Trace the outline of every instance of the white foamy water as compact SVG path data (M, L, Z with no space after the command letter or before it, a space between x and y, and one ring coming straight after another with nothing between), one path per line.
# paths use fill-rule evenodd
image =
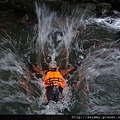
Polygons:
M65 16L67 17L59 16L54 12L52 12L44 5L40 6L36 5L36 11L38 19L38 26L37 33L38 35L36 44L38 57L39 58L38 62L39 64L42 58L42 54L44 58L44 61L49 62L47 59L48 58L53 61L56 60L57 57L60 57L60 59L66 59L66 65L68 65L69 61L69 55L71 51L71 45L76 36L78 28L82 25L83 27L84 25L83 19L84 13L82 15L79 20L77 15L77 17L72 16L74 17ZM40 65L41 67L41 64Z
M102 26L105 26L112 29L119 30L120 30L120 18L115 18L108 17L104 18L91 18L86 21L89 23L95 23L93 22L97 23Z
M110 45L106 46L102 45L104 46L91 50L90 52L87 56L87 57L84 63L84 77L86 78L88 85L89 83L88 101L88 108L86 112L88 112L85 114L118 114L118 112L120 112L118 109L120 107L119 104L119 99L117 99L120 94L119 95L120 73L119 75L120 67L120 51L119 47L111 46ZM115 107L118 106L118 108Z
M91 34L93 39L97 41L100 37L105 43L105 41L103 34L106 34L108 41L110 38L107 34L111 34L108 29L106 29L107 33L101 33L98 39L98 34L95 33L98 31L104 30L104 27L95 29L96 25L92 27L92 22L90 22L88 27L86 22L84 18L85 14L88 18L87 10L81 11L81 9L77 9L72 11L71 15L61 16L56 14L56 12L52 12L44 5L41 7L36 5L36 11L38 19L38 27L34 39L29 39L28 35L24 35L26 39L19 39L26 32L19 30L23 33L21 36L14 32L17 36L18 39L14 40L6 34L7 39L2 40L0 44L1 55L0 62L0 95L1 93L0 99L1 105L0 114L26 114L30 115L39 114L53 114L51 115L76 114L80 115L83 114L96 114L120 112L119 109L120 108L119 103L119 83L120 77L119 73L120 69L119 65L120 59L120 55L119 44L115 45L111 44L112 38L109 44L105 45L97 47L97 46L90 49L88 47L84 52L84 42L88 42L91 46L91 41L87 38ZM29 70L27 63L23 61L21 56L25 56L24 55L32 59L36 59L39 66L43 66L43 63L47 65L51 61L56 60L59 67L63 66L65 68L71 59L72 63L76 62L77 58L80 57L83 59L83 63L81 67L74 72L72 78L66 83L66 87L63 92L64 98L63 103L58 102L57 104L52 101L49 105L45 106L44 104L45 100L44 96L45 90L43 86L43 81L36 79L33 80L31 73L28 73L24 70ZM21 81L25 81L27 85L31 92L27 92L18 84L18 77ZM23 76L23 74L31 75L30 81L26 81ZM114 26L119 26L119 22L116 18L116 24L113 20ZM79 31L81 37L77 38L76 35ZM82 53L83 53L88 57L84 60ZM85 32L90 25L91 27L90 31ZM86 84L89 86L87 93L86 91ZM77 89L76 85L78 82L80 82ZM65 78L69 78L70 74ZM100 23L100 27L103 25ZM80 31L78 30L80 25ZM109 23L106 19L105 21ZM35 53L33 52L35 48ZM36 62L31 62L34 64ZM52 33L56 33L55 35ZM84 30L81 29L84 28Z

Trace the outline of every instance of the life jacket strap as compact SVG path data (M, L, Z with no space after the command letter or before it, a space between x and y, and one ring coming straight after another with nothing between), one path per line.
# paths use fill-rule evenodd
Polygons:
M62 79L54 77L55 78L50 78L46 80L45 84L49 85L50 86L56 86L56 85L58 83L57 87L58 86L60 86L59 83L60 82L62 82ZM55 84L55 83L56 83L56 84Z

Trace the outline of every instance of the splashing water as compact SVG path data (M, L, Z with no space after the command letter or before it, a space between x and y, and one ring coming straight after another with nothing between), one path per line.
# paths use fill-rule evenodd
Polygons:
M120 29L120 18L115 18L108 17L104 18L91 18L86 21L89 22L91 25L91 23L95 23L95 22L104 27L107 27L109 29L116 29L114 30L119 31Z
M22 43L22 39L18 40L18 42L10 37L6 32L4 32L8 38L3 38L2 42L1 43L1 51L0 56L2 56L0 60L0 64L1 80L0 84L2 89L5 86L3 85L7 86L5 90L1 90L1 96L0 101L4 101L6 103L10 103L12 104L7 106L9 107L4 110L3 111L7 113L18 114L16 113L23 114L21 113L28 114L64 114L64 110L70 111L72 94L70 87L66 84L66 88L63 91L64 98L64 102L62 103L58 103L56 104L51 102L48 107L43 105L44 101L44 96L45 90L44 92L43 84L39 81L41 80L35 81L25 81L23 75L27 75L30 76L29 80L32 80L31 73L26 72L28 69L27 65L24 62L20 57L21 56L27 56L32 53L34 52L34 45L33 45L35 38L32 40L28 37L27 36L26 43ZM78 20L73 17L71 20L69 17L65 17L64 21L62 17L63 16L59 16L54 12L50 12L50 10L46 8L45 4L39 8L36 4L36 10L38 18L38 26L36 34L37 34L36 44L36 48L35 51L38 56L38 62L42 69L42 61L48 64L51 61L55 60L59 63L63 64L62 61L67 61L64 67L64 69L67 64L69 64L69 55L71 51L71 44L75 38L76 34L79 24L81 25L81 21ZM28 86L28 89L31 85L31 92L27 94L18 84L18 79L20 79L25 82ZM16 106L21 106L19 109L16 109ZM17 105L12 107L13 102ZM3 104L1 109L3 109L5 105L6 104ZM47 59L48 57L52 58L48 61ZM12 89L11 93L8 89ZM5 77L4 75L4 70L6 75ZM10 82L4 82L4 80ZM7 92L7 94L3 93ZM8 95L8 97L5 96ZM23 101L21 100L24 99Z
M78 29L82 24L84 27L84 23L82 20L84 15L86 11L83 13L81 19L79 20L75 17L70 18L72 17L66 16L63 20L63 16L59 16L54 12L50 12L50 10L44 5L43 5L39 7L36 3L36 11L38 19L38 24L37 35L38 33L36 44L36 52L38 55L38 62L41 69L42 67L42 61L43 61L47 64L51 61L57 61L58 64L59 62L59 67L61 62L62 66L64 61L65 61L64 68L69 64L69 55L72 49L72 43L74 39L76 39L78 31ZM36 111L37 114L63 114L63 110L64 111L66 107L69 112L69 107L71 107L71 95L72 97L71 89L68 88L67 85L63 92L65 99L63 104L58 103L58 104L51 103L44 109L40 111ZM79 47L78 50L79 52ZM56 110L57 109L59 110Z
M120 112L118 108L120 107L119 102L119 98L118 98L120 94L119 91L120 87L119 89L120 80L119 82L120 74L119 76L120 66L119 67L120 59L120 51L119 47L115 46L117 45L116 43L112 43L111 46L108 42L108 44L106 44L97 48L95 48L91 49L91 50L87 56L86 60L85 60L83 65L84 67L84 77L89 85L88 99L88 103L87 104L88 108L85 112L87 113L85 114L117 114ZM116 107L117 106L119 107Z
M43 4L40 8L36 3L36 11L38 19L38 29L37 33L38 35L36 43L37 50L38 56L38 62L39 64L42 60L42 54L44 58L44 60L47 64L47 59L49 58L49 60L48 62L53 61L54 61L58 58L59 58L61 63L62 61L62 59L66 59L66 65L64 66L68 65L69 61L69 54L71 51L71 44L75 38L77 33L78 28L83 22L81 16L81 20L79 20L75 17L71 18L69 17L65 17L63 20L63 16L59 16L54 12L50 12L50 10L44 5ZM42 67L41 64L40 67ZM59 63L58 60L57 62Z
M0 113L3 114L63 114L79 114L94 114L111 113L120 112L119 99L120 94L119 91L119 81L120 77L119 73L120 69L119 65L120 55L119 44L111 44L111 42L106 45L93 47L85 50L84 45L85 42L91 43L88 38L89 38L93 35L94 40L96 41L107 33L103 33L99 35L95 33L102 30L98 25L96 30L94 25L90 22L88 27L83 19L87 10L81 13L81 9L77 9L72 11L71 15L62 16L58 16L56 12L51 12L45 5L39 6L36 3L36 11L38 19L38 26L36 34L37 38L32 39L28 37L24 39L17 39L21 36L19 35L16 40L13 39L6 34L7 39L1 39L0 48L1 51L0 56L1 56L0 61L0 95ZM43 88L43 84L40 79L34 82L32 74L25 71L29 69L27 65L20 57L26 55L35 58L33 54L37 54L37 61L40 68L44 68L44 64L48 64L49 62L54 60L57 61L59 67L64 66L64 69L69 63L73 63L79 58L84 59L83 63L73 74L73 76L69 75L67 77L66 83L66 87L63 91L64 98L64 102L55 104L52 100L49 105L45 106L43 105L44 101L44 97L45 89ZM29 92L24 91L18 84L18 77L21 76L21 81L25 81L31 91ZM80 36L77 36L78 32L80 33L79 26L83 26L86 31L81 31ZM25 74L30 76L30 81L26 81L22 75ZM87 56L85 60L83 56L83 52ZM109 36L107 39L113 40ZM108 33L111 34L108 28ZM92 27L88 28L91 24ZM95 29L96 31L92 30ZM105 41L105 39L102 40Z

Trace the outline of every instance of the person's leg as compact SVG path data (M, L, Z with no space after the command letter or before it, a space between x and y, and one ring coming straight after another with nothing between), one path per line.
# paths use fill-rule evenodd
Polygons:
M53 86L48 86L46 89L46 93L48 101L49 103L51 99L52 101L54 98Z
M46 89L46 95L49 103L51 100L52 100L56 102L61 101L63 98L62 91L64 90L59 86L48 86Z
M54 101L57 102L58 102L59 98L59 86L55 86L53 87L54 97Z

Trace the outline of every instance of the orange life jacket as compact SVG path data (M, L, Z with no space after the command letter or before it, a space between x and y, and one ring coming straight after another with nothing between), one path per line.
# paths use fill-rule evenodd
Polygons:
M43 79L44 81L44 87L51 86L61 86L63 89L65 87L64 83L64 79L59 71L48 71Z

